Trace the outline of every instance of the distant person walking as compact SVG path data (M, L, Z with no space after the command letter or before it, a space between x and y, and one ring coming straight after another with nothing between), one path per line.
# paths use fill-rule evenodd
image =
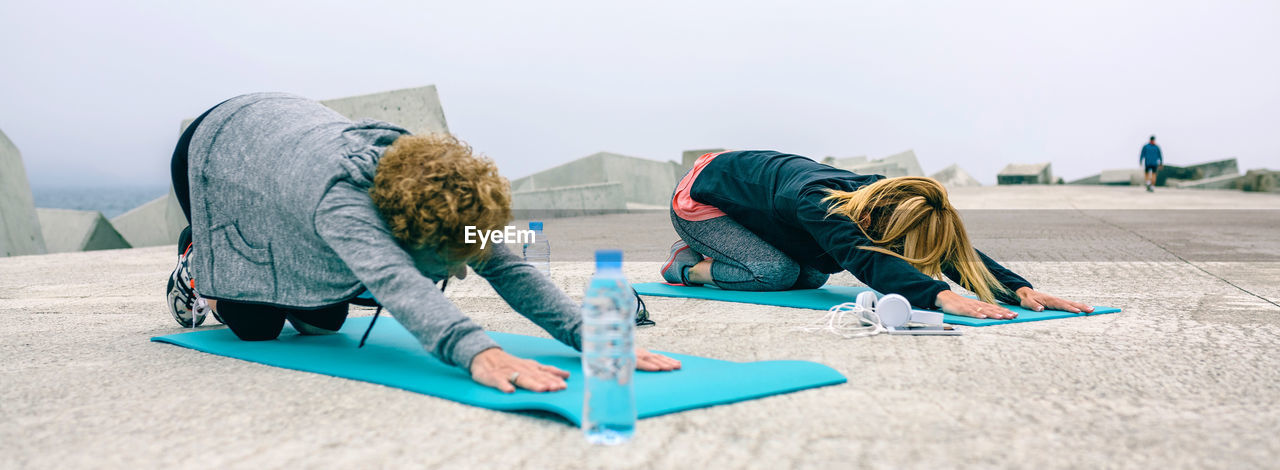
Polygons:
M1147 192L1153 192L1153 187L1155 184L1157 173L1163 167L1162 153L1159 147L1156 143L1156 137L1151 135L1148 143L1144 145L1141 151L1139 162L1144 165L1144 174Z

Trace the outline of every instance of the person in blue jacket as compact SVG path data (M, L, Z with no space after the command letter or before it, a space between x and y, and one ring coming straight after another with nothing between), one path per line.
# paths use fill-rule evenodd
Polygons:
M1017 315L997 301L1039 311L1047 308L1077 313L1094 311L1092 307L1034 290L1029 282L972 247L958 212L949 202L945 188L934 179L919 177L886 178L880 175L861 175L822 164L802 156L770 151L736 151L703 154L677 186L672 198L671 218L679 239L660 271L667 283L690 285L711 284L725 290L766 291L818 288L834 273L846 270L878 292L902 294L914 307L979 318L1010 319ZM960 296L940 277L944 275L977 295L978 299Z
M1153 192L1157 174L1163 165L1162 153L1159 147L1156 143L1156 137L1151 135L1148 143L1144 145L1141 151L1139 161L1144 167L1144 174L1146 189L1147 192Z

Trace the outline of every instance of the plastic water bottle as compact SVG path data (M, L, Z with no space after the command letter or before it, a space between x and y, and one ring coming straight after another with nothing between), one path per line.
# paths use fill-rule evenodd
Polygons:
M546 276L550 278L550 244L543 232L543 222L539 221L531 221L528 228L534 232L534 238L532 242L523 244L523 252L524 260Z
M625 442L633 436L637 415L635 404L633 379L636 365L634 338L634 331L636 304L635 298L621 270L622 252L615 250L601 250L596 252L596 272L589 282L583 303L582 348L582 367L585 378L583 428L586 439L591 443L613 445Z

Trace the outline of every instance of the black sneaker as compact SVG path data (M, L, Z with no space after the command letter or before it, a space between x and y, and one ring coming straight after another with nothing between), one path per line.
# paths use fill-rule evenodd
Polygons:
M177 264L169 279L167 289L167 298L171 315L182 326L186 328L193 328L202 324L205 320L208 314L212 312L206 300L200 297L194 290L194 280L190 277L189 260L191 253L191 245L188 244L186 250L180 254ZM214 311L215 320L222 321Z

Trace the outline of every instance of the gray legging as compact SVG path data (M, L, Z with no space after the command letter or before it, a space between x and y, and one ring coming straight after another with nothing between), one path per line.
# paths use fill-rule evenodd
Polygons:
M826 282L829 276L812 267L800 264L726 215L702 221L690 221L682 219L672 209L671 218L676 232L693 250L714 260L711 266L711 276L717 286L727 290L758 291L776 291L792 289L812 289L820 287Z

